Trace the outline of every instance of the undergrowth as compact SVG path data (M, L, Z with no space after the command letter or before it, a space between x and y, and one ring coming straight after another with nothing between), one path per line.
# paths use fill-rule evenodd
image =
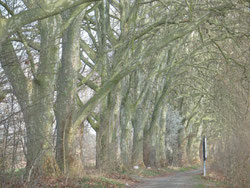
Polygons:
M59 188L69 187L80 188L101 188L105 187L109 188L116 188L130 186L140 182L142 178L153 177L166 176L179 171L183 172L184 171L195 169L197 167L186 167L184 168L171 167L167 168L147 168L131 169L127 169L121 172L105 173L101 173L92 169L93 170L86 170L86 174L81 178L69 178L65 176L57 177L40 177L31 181L32 182L27 182L23 181L24 169L17 170L14 174L15 178L15 182L12 175L12 179L5 181L4 188L14 188L19 187L17 188L27 187L48 188L52 187Z

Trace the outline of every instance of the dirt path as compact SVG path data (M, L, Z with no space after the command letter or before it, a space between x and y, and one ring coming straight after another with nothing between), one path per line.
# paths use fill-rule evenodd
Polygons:
M171 175L165 177L151 178L144 178L142 183L136 186L136 188L194 188L201 187L202 184L205 187L215 187L215 186L210 184L206 184L199 178L196 177L200 175L201 175L202 171L200 170L192 170L190 171L182 172L178 172Z

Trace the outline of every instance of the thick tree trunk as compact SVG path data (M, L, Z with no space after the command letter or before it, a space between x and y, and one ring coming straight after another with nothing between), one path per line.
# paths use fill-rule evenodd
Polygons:
M128 112L124 112L122 111L126 109L121 109L121 119L123 119L120 124L121 126L121 139L120 144L121 152L122 166L126 168L127 168L130 166L131 160L131 149L132 131L132 127L129 115L123 113L130 113Z
M121 130L121 141L120 145L121 149L121 153L122 165L127 168L128 166L129 168L130 160L131 160L130 153L130 142L131 128L129 124L129 121L124 120L124 125L122 125ZM120 117L123 118L125 117Z
M201 128L200 124L196 123L197 124L193 125L193 129L191 133L190 133L188 137L186 151L188 162L190 164L196 164L200 162L199 155L199 151L200 143L201 137L202 139L200 128Z
M98 130L96 140L97 140L96 145L96 166L98 169L105 170L114 170L120 167L119 161L120 157L119 156L119 149L118 140L120 135L119 134L120 124L119 126L120 120L120 97L115 90L113 93L111 93L107 96L105 101L102 102L100 113L100 126Z
M144 132L144 144L143 142L144 148L144 162L146 166L153 167L158 167L159 165L159 160L158 155L159 151L159 147L157 146L159 137L160 121L160 116L154 117L155 118L154 127L145 131ZM158 113L161 114L161 113L162 112Z
M159 97L156 101L153 112L151 121L149 125L149 127L144 130L144 161L146 166L156 167L159 166L158 149L160 148L156 147L157 142L157 138L158 138L161 125L160 124L160 120L162 113L162 109L165 103L165 99L167 94L168 86L169 84L167 80L166 80L162 91Z
M30 96L29 102L28 106L24 107L24 119L26 124L27 136L27 164L26 171L29 178L31 174L33 175L40 174L51 175L57 173L57 166L54 159L52 146L53 146L52 140L53 114L54 88L55 82L55 74L56 70L59 60L59 52L58 39L56 39L58 30L57 25L57 17L52 17L45 20L40 21L41 42L40 63L38 66L36 75L34 79L30 84L29 96Z
M120 117L121 137L120 145L121 153L121 159L122 165L124 168L128 168L130 164L131 158L131 139L132 133L131 118L131 114L129 96L129 80L125 78L124 79L122 82L122 93L123 97L121 102L120 111Z
M144 108L138 108L133 118L132 123L134 132L133 135L133 139L132 158L132 165L135 166L145 167L143 159L143 130L147 121L147 114L145 110L142 109Z
M110 163L113 164L116 169L119 169L121 165L120 145L119 145L121 137L120 128L121 130L120 123L120 113L121 99L121 95L120 86L119 83L115 91L113 91L111 95L113 103L112 106L111 114L110 119L110 133L111 139L110 141L108 154L109 154Z
M186 150L187 160L189 164L192 164L194 161L195 154L194 147L195 142L194 133L192 133L188 135L186 148L185 148Z
M96 167L99 169L107 169L109 166L108 160L109 161L108 157L109 139L110 130L109 125L110 107L110 106L105 103L107 102L106 100L102 102L102 103L100 111L100 125L99 129L97 133L96 140Z
M187 163L186 146L187 145L186 134L185 128L181 128L178 132L178 143L177 158L174 159L174 164L177 166L182 166Z
M72 176L75 175L83 170L83 165L75 152L75 146L73 145L76 127L72 127L73 123L74 114L76 113L76 103L75 99L77 91L77 83L79 71L81 67L80 60L80 46L79 42L80 34L80 29L82 18L84 14L84 10L74 20L69 26L63 33L62 46L62 64L59 70L59 75L57 83L58 88L57 91L57 98L55 107L55 111L57 127L56 154L56 159L61 171ZM71 11L65 12L62 16L64 20L67 20L70 16ZM78 168L78 172L76 172L76 168Z
M166 138L165 140L166 132L166 126L167 118L166 120L167 114L167 107L166 103L163 107L160 121L160 126L159 124L160 128L159 132L158 145L157 143L158 147L159 147L157 157L158 155L159 164L161 167L165 167L167 165L166 152L166 144L165 142Z
M5 47L1 49L1 60L5 73L13 88L15 96L16 96L23 113L27 133L27 159L26 174L29 180L38 175L52 175L56 173L56 166L52 152L52 138L51 140L53 121L53 110L54 90L56 65L58 62L59 55L58 50L58 41L55 37L57 33L56 20L55 16L38 22L41 35L41 42L40 61L37 65L37 69L32 71L33 76L32 81L25 76L12 46L10 42L6 42Z
M27 160L26 173L28 180L33 177L40 175L56 175L57 171L57 167L54 160L53 151L52 135L53 115L53 110L51 105L46 105L46 103L42 103L39 99L36 99L33 107L29 108L30 109L24 111L24 120L26 125L27 143ZM48 102L47 100L43 102Z

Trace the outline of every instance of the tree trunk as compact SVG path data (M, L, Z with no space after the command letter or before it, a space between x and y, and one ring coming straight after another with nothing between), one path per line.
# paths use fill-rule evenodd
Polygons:
M166 134L166 126L167 118L166 120L167 114L167 105L166 103L163 107L160 121L160 125L158 126L160 126L158 142L160 142L157 144L159 148L158 150L158 154L157 155L159 159L159 164L161 167L165 167L167 165L166 152L165 138Z
M178 145L177 154L177 158L174 159L174 164L177 166L182 166L187 163L187 159L186 150L187 141L185 137L186 137L186 133L185 128L181 128L178 132Z
M16 56L15 52L11 43L7 41L5 43L5 47L1 49L1 60L5 73L13 88L14 93L22 110L26 127L27 141L27 157L26 174L28 178L28 182L32 177L39 175L54 175L57 169L52 152L52 138L51 140L53 121L53 109L54 91L56 64L57 66L59 55L58 41L55 37L57 33L57 25L55 16L38 22L41 35L41 42L40 61L37 65L37 69L32 72L33 76L31 80L25 76L19 61Z
M24 107L24 119L26 124L27 136L27 165L26 169L28 177L30 177L30 174L36 175L41 174L49 175L57 173L57 167L54 159L53 152L52 134L53 120L53 106L54 96L55 74L59 60L59 48L58 44L59 40L56 38L58 33L57 26L57 17L52 17L47 19L40 22L41 41L40 63L38 66L36 75L34 79L30 84L29 96L30 96L28 107Z
M100 126L97 133L96 140L96 167L99 169L106 169L109 167L108 160L108 152L110 131L109 126L110 108L110 106L106 104L107 100L104 100L101 105L100 114Z
M55 106L55 111L57 126L56 154L56 159L61 171L72 176L74 176L83 170L83 164L81 163L81 159L78 159L75 148L76 146L73 145L75 133L77 129L76 127L72 127L73 123L74 114L76 113L76 103L77 83L79 71L81 67L80 58L80 46L79 42L80 34L80 29L82 18L85 12L81 11L77 18L74 19L67 29L63 32L62 43L62 64L59 70L59 75L57 83L58 88L57 91L57 98ZM73 10L65 12L62 16L65 21L69 19ZM76 168L78 169L76 173Z
M57 168L54 160L53 151L52 135L53 115L52 105L45 105L49 101L44 101L35 97L35 102L34 106L27 110L23 113L26 126L27 142L27 160L26 173L29 182L31 177L35 177L39 175L56 175L57 171Z
M132 165L135 166L145 167L143 159L143 130L147 121L147 115L145 114L149 114L142 108L138 108L133 118L132 123L134 132L133 136L133 140L132 157Z
M119 155L118 144L119 134L120 124L119 126L120 120L120 98L119 93L118 95L116 91L111 92L102 103L100 113L100 126L98 130L96 140L97 140L96 145L97 149L96 154L96 166L98 169L105 170L113 170L119 167Z
M130 164L131 158L131 150L130 146L131 144L132 128L130 123L131 121L130 101L129 100L129 92L130 86L129 81L126 76L122 81L122 93L123 97L121 102L120 111L120 117L121 137L120 145L121 151L121 157L122 165L124 168L128 168Z
M120 145L121 149L121 153L122 165L127 168L130 163L130 150L129 145L130 147L130 142L131 128L129 124L128 118L124 111L126 110L122 108L121 111L121 141Z
M109 150L108 152L109 156L110 164L113 164L116 169L119 169L121 166L120 147L119 143L121 142L121 137L120 128L121 130L120 123L120 114L121 100L121 96L120 85L119 83L116 89L116 90L111 93L112 101L113 101L110 119L110 136L111 138L109 146Z
M158 167L159 165L159 160L158 156L159 148L157 145L159 143L158 141L160 125L160 116L156 116L158 117L153 117L155 118L154 127L145 131L144 132L144 161L146 166L153 167Z
M164 86L162 91L159 97L156 101L153 112L151 121L149 125L149 127L144 130L144 161L146 166L155 167L159 166L158 151L159 148L156 147L157 141L157 137L159 136L160 124L161 112L162 114L162 108L165 103L165 99L167 94L168 86L169 84L167 80L165 80Z

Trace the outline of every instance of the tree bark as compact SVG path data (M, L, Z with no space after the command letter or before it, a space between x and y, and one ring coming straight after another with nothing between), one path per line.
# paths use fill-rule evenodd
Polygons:
M74 118L74 115L76 111L76 104L77 84L79 71L81 67L80 58L80 45L79 41L80 35L80 28L81 24L85 11L81 9L78 15L63 33L62 42L62 64L59 70L59 74L57 84L57 98L55 106L56 124L57 129L56 152L56 159L61 171L72 176L75 175L83 170L83 166L80 159L75 156L79 156L75 152L74 140L75 132L77 128L76 126L72 127ZM64 21L70 19L72 11L79 11L76 9L64 12L62 16ZM78 172L76 172L76 168L78 168Z
M164 86L162 91L158 99L157 100L155 105L154 108L151 121L149 125L149 128L146 128L144 131L144 161L146 166L154 167L159 166L159 161L157 157L158 149L156 146L157 142L157 136L159 136L160 119L163 105L165 104L164 102L167 95L167 92L169 84L167 80L165 80Z
M131 120L131 112L130 108L131 106L129 98L130 82L129 77L125 77L122 81L122 99L120 109L120 117L121 137L120 145L121 151L121 159L122 165L124 168L128 168L130 164L131 160L131 136L132 131Z
M133 136L133 140L132 157L132 165L135 166L145 167L143 159L143 130L147 121L147 116L145 116L145 114L149 114L142 108L138 108L133 118L132 123L134 132Z
M162 167L165 167L167 165L166 152L165 138L166 134L166 125L167 119L166 121L167 113L167 105L166 102L162 108L162 112L160 122L160 127L158 141L158 147L159 147L157 156L158 156L159 163L158 165Z
M109 164L108 163L108 157L109 139L109 124L110 108L109 104L106 104L106 102L108 101L104 100L101 105L100 114L100 125L99 129L97 133L96 140L96 167L99 169L108 169Z
M116 91L111 92L113 93L108 94L108 95L104 101L102 102L100 112L100 126L97 133L96 142L96 156L96 167L101 170L114 170L118 168L119 168L120 164L119 163L119 155L118 151L119 146L118 144L120 124L120 98L119 94L117 95Z
M4 71L13 88L14 93L22 110L26 127L27 141L27 157L26 174L29 180L38 175L55 175L57 170L52 151L52 137L53 115L53 109L54 91L56 66L58 62L59 55L58 41L55 37L57 33L56 17L52 17L39 22L39 27L41 35L41 49L40 62L38 63L36 72L33 72L33 79L31 80L25 76L11 43L7 41L3 42L4 47L1 48L1 60Z

